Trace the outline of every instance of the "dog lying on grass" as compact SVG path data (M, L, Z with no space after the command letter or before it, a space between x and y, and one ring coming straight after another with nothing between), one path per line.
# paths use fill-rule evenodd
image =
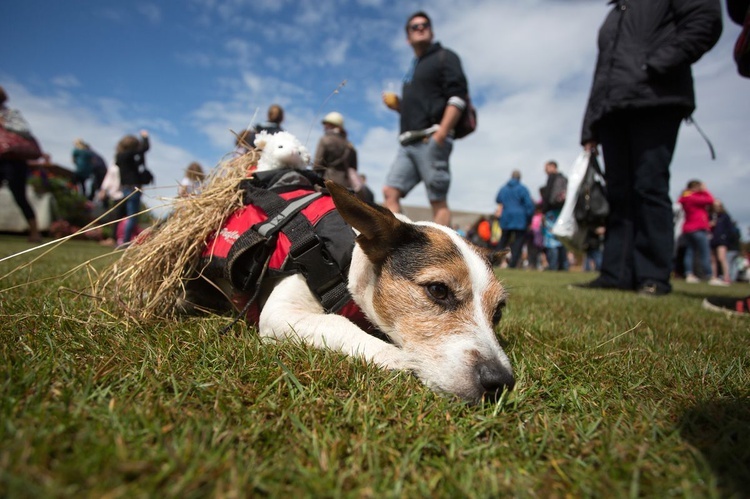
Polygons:
M362 357L384 368L411 371L436 392L456 395L474 403L485 397L494 400L505 390L511 390L514 385L513 371L494 330L501 317L506 298L505 291L494 275L491 264L495 255L470 244L447 227L427 222L414 223L379 206L364 203L345 189L329 181L326 185L338 213L357 235L346 275L346 287L353 301L373 327L365 327L343 315L327 312L310 288L304 276L298 273L263 283L257 296L259 335L281 339L296 338L314 347L334 349L350 356ZM192 307L220 308L203 287L189 289L185 300ZM243 298L224 281L214 285L221 287L237 308Z

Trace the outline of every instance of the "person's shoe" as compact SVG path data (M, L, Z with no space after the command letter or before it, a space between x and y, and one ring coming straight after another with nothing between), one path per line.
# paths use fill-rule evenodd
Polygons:
M722 279L716 277L712 277L708 282L709 285L716 286L723 286L725 287L730 285L730 284Z
M642 296L654 297L663 296L669 294L670 290L666 287L653 282L647 282L637 288L637 293Z
M688 274L685 278L685 282L687 283L694 284L699 283L702 281L694 275L692 274Z
M743 298L721 297L713 297L705 298L702 303L702 308L712 311L725 313L731 315L750 317L750 295Z
M620 289L615 286L607 283L598 278L589 282L572 284L568 285L568 289L591 289L595 290L608 289Z

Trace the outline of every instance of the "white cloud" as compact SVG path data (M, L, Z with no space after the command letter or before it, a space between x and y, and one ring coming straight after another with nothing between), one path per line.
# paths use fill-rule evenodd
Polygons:
M155 25L160 23L162 17L162 13L161 9L158 5L154 4L141 4L136 7L138 12L146 18L150 23Z
M64 74L53 78L52 83L56 86L64 88L73 88L82 86L77 77L71 74Z

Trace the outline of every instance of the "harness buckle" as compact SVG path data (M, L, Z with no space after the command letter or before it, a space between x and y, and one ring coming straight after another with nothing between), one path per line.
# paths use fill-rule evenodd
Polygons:
M337 264L316 235L307 243L298 248L290 249L289 257L294 266L305 276L308 286L313 293L321 302L324 308L328 311L339 309L349 299L345 276L343 276Z

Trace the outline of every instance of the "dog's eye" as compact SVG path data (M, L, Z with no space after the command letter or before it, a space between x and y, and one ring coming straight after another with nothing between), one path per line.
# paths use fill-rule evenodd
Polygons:
M502 310L498 308L494 313L492 319L492 323L496 325L497 324L501 321L502 317Z
M505 302L501 302L497 307L494 312L492 319L492 324L496 325L500 322L502 318L503 309L505 306Z
M434 300L438 302L446 302L452 298L452 294L448 286L442 283L431 283L426 286L426 290L430 297Z

